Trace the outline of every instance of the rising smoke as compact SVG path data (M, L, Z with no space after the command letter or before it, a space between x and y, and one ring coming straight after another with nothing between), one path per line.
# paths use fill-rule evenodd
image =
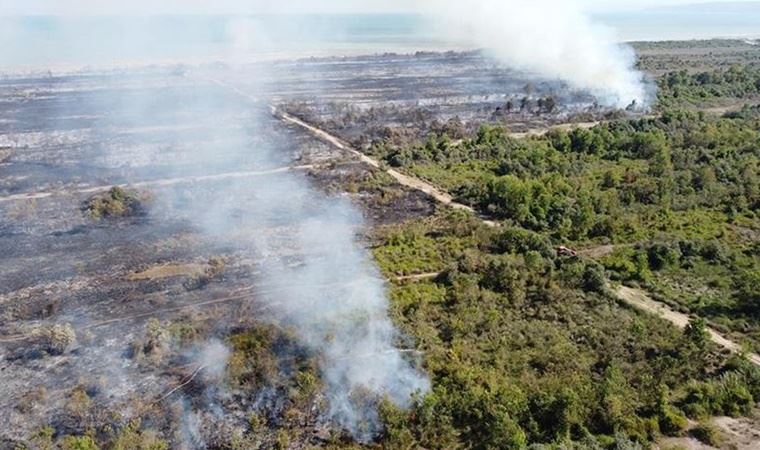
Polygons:
M482 48L509 67L520 69L545 77L561 79L576 88L590 91L605 105L624 108L634 101L640 106L646 106L650 98L642 74L635 69L635 56L632 49L619 43L612 30L593 23L574 0L485 0L432 2L418 0L417 5L420 11L438 19L438 32L455 36L457 40Z
M398 406L407 406L415 393L425 393L429 388L429 381L405 359L395 345L399 337L388 315L384 282L366 250L357 241L356 236L363 226L363 219L350 202L342 198L323 196L298 175L286 173L271 177L227 184L214 192L213 204L201 201L190 209L194 221L218 239L236 239L227 243L243 249L253 258L261 260L259 282L269 294L261 294L256 300L267 306L268 313L260 317L284 329L293 330L303 346L319 358L329 406L329 417L346 429L357 439L367 441L377 435L381 426L375 409L360 397L365 394L375 397L386 396ZM256 159L271 165L281 164L281 157L265 144L228 150L256 154ZM284 253L294 254L295 258L283 258Z
M262 263L258 282L272 292L256 299L270 311L261 318L294 331L304 347L319 356L329 404L328 416L361 440L370 440L381 429L376 409L361 396L386 396L399 406L407 406L415 393L425 393L430 387L427 377L397 348L399 336L389 317L385 286L368 253L356 238L363 226L362 217L346 199L324 196L298 175L283 173L272 176L218 184L209 196L188 200L170 192L163 201L178 208L192 225L217 242ZM506 65L564 81L595 94L606 104L624 107L633 101L645 105L647 97L641 74L634 70L632 52L618 45L611 33L592 24L579 8L566 1L532 0L437 1L432 9L429 2L416 1L420 11L442 21L438 32L486 49ZM271 125L271 118L264 118L265 105L251 106L261 112L232 116L225 128L205 136L205 140L226 143L211 149L199 146L164 167L167 175L181 176L192 160L196 166L234 169L242 162L254 162L263 169L281 166L284 158L273 147L246 134L253 124ZM232 59L267 46L282 44L262 30L253 28L251 19L230 19L227 33ZM230 350L217 340L201 346L194 357L212 381L219 383ZM212 86L218 98L208 98L209 112L220 113L220 105L239 94L223 86ZM198 415L188 406L185 415L187 441L199 442ZM294 260L281 258L285 247L299 256ZM132 42L130 55L149 50ZM254 83L247 93L258 98ZM161 155L137 155L151 159ZM140 105L125 104L126 110ZM207 88L208 80L197 80ZM248 74L254 78L264 74Z

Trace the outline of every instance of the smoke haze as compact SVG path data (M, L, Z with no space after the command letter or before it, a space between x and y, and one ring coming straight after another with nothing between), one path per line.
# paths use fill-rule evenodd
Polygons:
M205 193L166 190L158 195L163 214L180 216L209 239L252 260L262 261L256 283L271 291L256 298L269 311L260 319L295 332L302 345L318 357L331 419L362 441L369 441L382 430L373 400L386 396L399 407L407 407L416 393L425 394L430 388L429 380L397 346L401 339L389 316L385 283L358 236L365 225L360 214L348 200L319 192L299 175L285 172L271 176L219 183ZM438 26L433 28L439 36L464 41L487 50L506 65L564 81L596 94L603 103L624 107L634 101L644 105L646 97L641 75L633 69L633 53L618 45L610 31L597 27L573 4L543 0L436 2L434 11L426 1L414 5ZM160 106L170 117L178 116L192 109L194 114L219 117L199 140L216 145L185 148L185 154L165 156L163 147L147 151L132 147L128 164L165 158L160 169L164 176L184 176L189 169L230 170L246 164L265 171L291 162L269 143L257 137L258 129L272 124L265 104L251 101L262 94L251 81L244 95L229 86L198 77L192 99ZM102 24L82 41L66 38L82 31L74 22L56 45L110 59L114 48L136 59L151 54L155 41L177 43L192 36L200 42L217 41L232 62L260 49L288 47L287 37L260 27L261 21L243 17L218 19L223 23L219 30L206 30L202 21L194 20L192 29L182 28L188 21L180 21L162 31L161 36L144 35L127 20L122 22L124 33ZM217 339L200 346L193 358L211 380L220 382L230 351ZM27 35L5 27L0 39L20 55L28 55L30 38L43 62L55 57L54 38ZM111 98L114 117L120 111L150 122L154 98ZM199 442L198 415L187 406L184 423L187 442ZM339 39L325 26L299 32L299 39ZM69 15L90 13L86 7L103 3L82 1L70 4L83 9L66 10ZM117 381L134 384L133 373L124 372ZM264 73L247 73L248 79L267 78ZM283 248L289 249L296 258L282 258ZM103 47L99 35L108 37L111 47ZM371 10L380 2L363 2ZM168 55L177 47L166 45Z
M294 3L285 8L274 2L245 2L232 0L212 7L198 2L158 2L147 5L120 6L116 3L83 1L64 2L37 1L25 7L28 12L43 11L71 16L48 24L41 19L22 24L7 20L1 20L0 42L8 49L4 58L29 62L56 59L67 53L78 63L111 62L118 58L133 61L148 57L171 60L221 57L229 46L239 49L242 43L249 51L246 57L265 54L296 55L342 53L372 52L420 49L483 48L506 66L530 72L551 79L561 79L576 88L590 91L606 106L626 107L633 101L646 106L649 96L641 73L634 69L635 58L631 49L621 43L613 30L593 22L577 0L475 0L470 2L415 0L404 6L389 6L377 1L350 2L350 11L365 12L412 10L419 14L415 22L387 29L387 42L382 43L382 29L365 17L353 18L367 23L350 23L328 15L347 9L346 2L311 2L307 5ZM267 13L303 13L299 16L217 16L201 19L202 15ZM131 16L137 14L199 14L172 19ZM112 17L82 18L94 14L108 14ZM5 7L6 13L22 9L18 7ZM399 46L398 36L403 36L407 43ZM384 20L381 26L388 26L392 21ZM65 50L57 46L66 41ZM86 28L87 36L79 36Z
M576 88L587 90L597 96L602 104L624 108L634 101L641 106L649 102L642 74L634 69L635 55L631 49L620 44L612 30L592 23L575 1L531 0L476 0L469 2L454 1L436 2L435 9L431 9L427 2L419 2L420 11L442 15L441 31L457 35L459 40L468 42L477 47L482 47L507 66L532 72L544 77L561 79Z

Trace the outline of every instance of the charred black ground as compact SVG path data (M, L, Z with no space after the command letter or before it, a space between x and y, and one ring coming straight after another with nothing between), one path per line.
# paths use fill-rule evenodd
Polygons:
M66 448L98 442L106 448L308 448L312 446L358 446L347 432L327 419L319 355L308 351L291 330L271 325L267 304L278 296L263 274L272 263L297 266L313 255L293 242L289 217L267 217L268 228L251 228L247 217L260 199L253 196L219 199L219 192L244 192L250 179L262 183L288 172L313 188L315 209L323 197L348 198L364 215L354 231L367 248L386 242L376 236L403 224L439 220L449 210L419 191L400 186L382 170L359 162L356 156L317 139L306 130L271 116L270 104L365 150L383 138L402 146L443 130L455 141L471 137L484 123L502 125L518 137L556 125L641 117L640 113L602 108L587 94L570 90L562 83L504 69L477 53L424 53L281 62L266 68L209 66L3 77L0 81L0 434L0 448L43 448L54 441ZM653 74L682 65L691 71L696 52L691 45L638 44L642 66ZM194 221L194 205L233 202L232 217L211 235ZM602 317L612 317L617 310L599 297L577 301L568 293L568 308L599 308ZM758 62L757 47L733 42L724 61ZM263 237L280 245L276 254L251 254L246 243ZM467 246L468 238L444 227L425 236ZM402 336L397 343L414 361L427 344ZM647 319L648 342L671 339L672 331L652 331ZM214 358L227 346L231 357L217 371ZM370 446L401 442L389 433ZM471 448L488 448L471 429ZM92 214L93 202L105 210L122 211L117 214ZM266 146L275 157L258 158L257 146ZM518 319L528 332L531 320L551 320L538 316ZM402 267L391 271L381 259L385 275L406 273ZM439 377L441 368L428 366L422 353L423 367ZM710 56L714 57L721 43L707 43ZM382 402L357 393L355 402ZM401 303L393 303L394 318L399 319ZM625 324L636 325L625 309Z

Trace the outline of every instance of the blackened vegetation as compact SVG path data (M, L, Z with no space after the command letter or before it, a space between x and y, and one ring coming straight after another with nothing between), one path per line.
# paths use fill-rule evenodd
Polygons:
M221 257L216 256L210 258L206 267L202 273L186 281L184 285L188 290L200 289L206 286L213 281L223 279L224 272L226 267L226 261Z
M380 55L361 61L302 61L297 68L285 67L279 75L282 90L293 89L294 95L282 99L280 107L290 113L341 137L358 148L364 147L391 129L405 139L423 137L443 124L453 121L472 131L481 123L495 123L507 126L514 131L524 131L558 123L583 122L603 118L620 112L599 105L588 93L575 91L557 80L537 80L534 76L504 67L479 52L419 53L415 55Z
M124 220L144 213L143 195L120 187L89 200L80 215L81 199L52 198L2 210L0 227L19 234L2 236L2 340L27 333L30 339L0 343L6 356L0 363L3 448L122 449L166 449L181 445L214 449L356 448L501 449L631 449L645 447L662 435L679 436L688 432L704 441L718 442L709 416L748 414L760 397L759 369L712 346L706 336L707 324L757 347L758 337L758 109L743 70L723 69L709 78L691 72L662 78L661 116L613 123L519 140L510 137L510 131L567 118L567 98L545 86L501 86L487 99L479 86L475 98L438 97L437 103L357 108L304 105L309 120L336 130L388 164L429 180L502 223L493 230L471 215L437 208L424 195L399 188L384 174L356 164L291 129L282 131L283 155L308 148L313 158L298 163L340 161L313 169L308 179L332 195L351 195L376 227L371 235L375 260L391 283L391 314L404 333L398 344L422 358L434 387L407 412L360 391L350 401L379 409L385 426L375 444L359 445L327 420L319 357L300 346L293 330L265 324L269 310L257 300L259 262L208 241L165 216L184 211L157 208L155 224ZM621 306L608 289L609 280L641 285L670 305L702 317L681 333L659 318ZM739 94L747 106L721 116L689 111L705 94L708 100ZM200 356L203 343L216 339L232 351L219 373ZM175 264L202 268L146 279L129 279L136 270ZM84 159L98 157L101 145L67 147ZM584 248L612 247L597 263L585 257ZM35 111L17 115L30 131L41 125ZM407 101L436 82L398 90ZM282 262L296 264L303 257L284 244ZM237 238L246 239L271 229L240 229ZM357 80L373 93L387 80ZM356 68L343 61L325 71L347 70L349 79ZM593 104L573 113L603 117ZM560 245L578 249L579 257L557 254ZM185 193L198 196L206 188L200 183ZM155 94L156 105L175 105ZM392 89L376 95L383 104ZM31 186L13 184L12 194ZM701 423L690 432L688 418ZM55 141L40 148L60 149ZM209 117L205 102L197 108ZM350 94L356 83L342 85ZM319 89L332 94L339 86ZM333 125L328 116L341 112Z
M354 201L361 205L361 209L366 220L374 226L403 222L412 219L427 216L435 211L436 206L433 200L422 192L406 188L396 183L394 179L384 172L359 163L347 163L339 165L325 167L318 171L314 171L309 174L310 179L323 190L331 195L351 195Z

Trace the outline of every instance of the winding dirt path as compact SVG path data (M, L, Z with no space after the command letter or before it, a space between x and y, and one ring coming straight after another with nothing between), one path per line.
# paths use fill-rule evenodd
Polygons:
M355 156L364 163L383 171L392 177L400 184L409 188L420 191L431 197L440 203L456 209L468 211L479 217L479 213L469 206L456 202L452 196L429 183L421 179L404 174L394 169L386 168L377 160L352 147L350 144L338 137L312 125L294 116L271 107L274 116L283 121L300 127L306 130L319 139L337 148L347 152ZM496 222L481 217L486 225L493 227L499 226Z
M619 299L639 309L656 315L671 323L682 330L690 323L690 317L684 314L678 312L661 303L654 300L650 297L644 291L624 286L620 286L613 290ZM708 328L707 330L712 341L716 344L735 353L743 353L742 346L731 340L725 337L713 329ZM746 353L747 359L756 365L760 366L760 355L753 353Z

